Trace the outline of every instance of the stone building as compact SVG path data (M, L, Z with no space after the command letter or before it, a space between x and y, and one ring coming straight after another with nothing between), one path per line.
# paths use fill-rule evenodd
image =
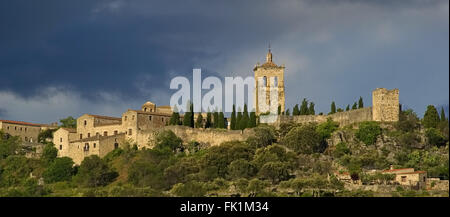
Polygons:
M427 172L425 171L415 171L414 168L409 168L393 169L392 166L389 170L385 170L381 172L387 174L395 174L395 182L401 185L409 186L411 187L415 187L419 189L422 189L426 187L427 183Z
M256 83L255 85L254 102L255 109L257 116L258 114L268 112L271 105L275 105L275 107L281 106L281 110L284 111L285 109L285 99L284 76L284 65L279 66L273 62L273 56L269 46L269 50L266 56L266 62L261 65L257 64L253 69ZM271 88L275 88L277 90L278 98L278 102L271 102L270 97L271 91L270 93ZM265 88L264 94L263 96L259 96L260 89Z
M37 143L38 141L38 137L39 133L43 130L43 126L46 129L50 127L49 125L38 124L26 122L18 121L4 120L0 120L0 130L1 130L5 133L12 136L17 136L21 138L22 142L31 143Z
M376 88L372 93L372 103L373 107L372 111L373 115L373 121L379 121L394 122L399 120L400 105L399 104L399 89L388 90L384 88Z
M160 128L164 126L168 125L172 112L170 106L165 106L157 107L153 102L147 102L141 106L141 110L134 110L130 109L123 113L121 117L113 117L89 114L85 114L77 118L77 129L62 128L58 129L53 135L53 142L58 150L58 156L62 157L66 156L72 158L77 165L87 156L94 154L98 155L102 157L116 148L121 147L126 141L137 142L140 132L150 129ZM147 143L138 143L138 148L142 148L148 144Z

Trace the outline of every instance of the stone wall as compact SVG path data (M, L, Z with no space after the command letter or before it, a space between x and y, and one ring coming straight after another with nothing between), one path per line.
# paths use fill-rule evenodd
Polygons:
M325 122L328 118L332 118L332 120L338 122L342 126L351 125L349 124L358 123L364 121L372 121L372 109L373 108L369 107L353 110L341 112L329 115L310 115L288 116L279 116L275 124L274 125L278 127L281 123L286 123L292 121L292 122L304 124L309 123L315 123L319 124Z
M192 141L196 141L205 144L209 146L215 146L219 145L224 142L236 140L241 141L245 141L254 131L250 129L242 131L238 130L211 129L203 129L193 128L182 126L165 126L167 127L156 129L152 129L140 131L137 137L138 148L146 147L147 148L153 148L155 145L155 137L158 132L165 130L169 130L173 131L176 135L182 139L184 143L188 143Z
M17 124L0 121L0 129L4 131L3 132L8 134L12 136L16 136L20 137L23 142L38 142L38 136L41 131L41 127L38 125L33 125Z

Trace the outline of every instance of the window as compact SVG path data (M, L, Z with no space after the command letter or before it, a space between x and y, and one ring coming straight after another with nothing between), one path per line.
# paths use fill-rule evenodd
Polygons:
M94 143L93 146L93 148L96 148L96 143Z
M84 138L83 137L81 133L80 135L80 139Z
M90 133L88 133L87 137L89 138L90 137Z
M265 75L263 78L263 85L266 86L267 86L267 78Z
M152 116L149 116L149 121L152 121Z
M276 75L274 78L274 86L277 87L278 85L278 78Z
M108 135L107 131L104 131L103 135L105 136L109 136Z
M22 127L20 127L20 131L22 131Z
M426 177L424 175L423 180L423 182L426 182Z
M119 144L117 143L114 144L114 149L117 149L119 146Z
M17 127L15 127L15 130L17 130Z
M116 129L114 132L114 135L117 135L118 133L118 131Z
M62 140L62 136L60 139L60 142L62 142L63 138Z
M131 137L132 133L132 129L129 129L128 135L130 135Z
M84 120L84 124L86 127L87 123L87 120Z
M133 114L132 116L132 120L134 120L135 116Z
M8 125L7 130L9 130L9 126Z
M99 132L96 132L96 136L99 136Z
M23 140L28 141L28 137L24 137L26 138Z
M401 182L406 182L406 176L401 176Z
M59 148L59 150L62 150L62 145L60 145Z
M164 122L164 118L162 116L161 121L162 122Z
M89 143L85 143L84 149L82 150L86 151L89 151Z
M127 116L126 117L125 115L124 120L127 121Z
M27 131L27 128L24 128L25 132Z
M144 112L148 111L147 110L147 108L144 108Z

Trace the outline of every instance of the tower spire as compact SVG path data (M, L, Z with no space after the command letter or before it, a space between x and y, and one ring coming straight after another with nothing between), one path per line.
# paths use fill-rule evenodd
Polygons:
M271 63L272 61L272 55L271 51L270 42L269 43L269 48L268 46L269 49L266 57L266 61L267 63Z

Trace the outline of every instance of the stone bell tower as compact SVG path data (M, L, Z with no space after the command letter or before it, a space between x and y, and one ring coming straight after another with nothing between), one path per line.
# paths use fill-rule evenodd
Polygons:
M269 111L269 105L275 105L277 109L281 105L281 112L285 111L285 101L284 78L284 64L280 66L276 65L273 61L273 57L269 44L269 49L266 58L266 62L260 66L258 62L253 70L255 75L255 79L256 85L255 84L254 102L255 110L257 115L264 113ZM270 97L271 89L276 88L278 97L278 102L271 102ZM262 87L265 87L264 96L260 96L258 95ZM265 100L265 103L260 101L261 99Z

